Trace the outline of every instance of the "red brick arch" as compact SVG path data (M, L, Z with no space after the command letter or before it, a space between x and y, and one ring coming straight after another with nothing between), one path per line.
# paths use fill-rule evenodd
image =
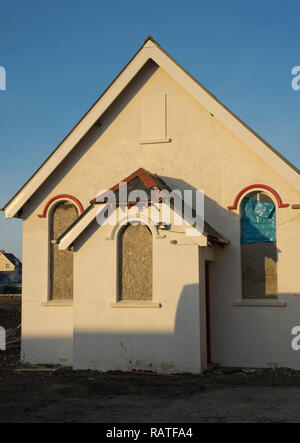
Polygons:
M283 203L282 200L277 192L271 187L267 185L261 184L254 184L248 186L244 188L239 192L235 198L233 205L226 207L230 210L236 210L238 206L238 204L243 195L244 195L251 190L256 189L263 189L271 193L275 198L277 202L278 206L278 208L285 208L289 207L289 203Z
M62 201L69 200L73 201L75 205L76 205L81 215L84 209L80 201L75 197L71 195L67 194L60 194L51 198L45 205L41 214L38 214L38 217L41 218L46 218L47 216L48 211L50 207L55 201L62 200Z

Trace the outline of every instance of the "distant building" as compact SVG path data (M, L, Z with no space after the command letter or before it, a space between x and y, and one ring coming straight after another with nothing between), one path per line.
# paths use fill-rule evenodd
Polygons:
M5 252L4 250L0 250L0 285L7 284L14 284L21 283L22 279L22 263L14 254Z

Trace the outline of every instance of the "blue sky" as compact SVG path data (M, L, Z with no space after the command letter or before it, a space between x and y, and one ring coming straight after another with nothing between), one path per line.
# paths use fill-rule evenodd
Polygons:
M87 110L142 44L147 35L151 34L169 53L234 112L298 167L300 167L300 92L291 88L291 68L300 64L299 37L300 2L292 0L286 2L275 0L254 0L247 2L240 0L216 0L212 2L200 0L151 0L106 1L102 0L26 0L0 0L0 65L7 70L7 91L0 91L0 208L32 174ZM3 219L3 212L0 216L0 249L14 252L21 257L21 221Z

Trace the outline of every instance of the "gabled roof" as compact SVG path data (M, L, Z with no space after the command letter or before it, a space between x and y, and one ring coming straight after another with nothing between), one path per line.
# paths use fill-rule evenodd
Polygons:
M0 255L4 256L6 260L6 262L10 263L10 265L14 268L15 268L15 264L16 260L18 260L15 256L14 254L5 252L4 250L0 250Z
M153 195L152 191L161 191L166 190L170 192L172 191L165 182L158 176L148 171L143 168L140 168L125 178L119 183L113 186L107 191L99 196L98 196L91 201L92 204L103 203L104 199L108 198L111 193L115 193L116 203L122 203L119 198L120 194L120 189L126 185L127 189L126 203L131 203L128 199L131 191L136 190L142 190L147 196L147 202L150 202ZM159 192L157 194L157 201L163 197ZM132 203L136 203L135 199Z
M187 224L189 221L184 213L183 202L179 204L175 204L173 199L169 199L167 193L171 193L172 191L162 178L142 168L140 168L105 192L91 201L91 204L78 218L55 242L59 244L64 243L63 249L70 246L78 237L90 224L97 216L99 212L98 205L104 213L107 207L113 203L106 200L113 192L115 207L125 205L129 207L131 203L137 205L137 201L130 200L130 195L131 191L140 190L145 191L146 199L139 201L143 204L146 203L148 204L160 202L161 203L167 203L171 208L175 212L179 210L181 216ZM204 220L204 230L203 234L211 244L217 244L226 245L230 243ZM119 198L120 194L120 189L126 185L127 193L125 200ZM193 217L196 217L196 212L192 210Z
M300 179L299 170L289 162L271 146L228 109L221 102L196 80L165 51L160 46L150 35L145 41L143 45L121 72L96 102L38 170L11 200L4 206L5 217L15 217L23 206L60 164L115 100L146 63L150 58L163 69L178 83L229 130L235 135L295 188L300 191Z

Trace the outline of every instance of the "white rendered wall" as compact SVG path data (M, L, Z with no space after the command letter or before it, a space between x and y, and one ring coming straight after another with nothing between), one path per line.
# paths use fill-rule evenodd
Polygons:
M199 291L198 246L193 244L171 245L170 240L178 237L169 233L165 239L153 239L153 302L162 304L160 308L151 307L143 308L136 307L122 308L111 307L117 300L117 273L116 264L117 240L107 240L109 226L96 231L91 237L85 236L80 248L75 254L75 260L74 341L74 369L123 370L149 370L163 372L188 372L201 373L200 356Z
M73 308L68 306L45 307L42 303L47 301L48 270L48 220L38 218L48 200L57 194L68 193L78 198L86 208L99 191L115 184L138 168L143 167L163 177L172 188L204 189L205 193L205 219L232 243L223 249L218 249L211 269L212 341L212 354L215 361L223 365L236 366L265 366L271 363L300 369L300 354L291 350L291 328L300 324L300 212L289 207L277 210L279 300L286 302L286 307L238 307L234 304L241 299L240 233L238 211L228 211L227 206L232 204L237 193L246 186L261 182L276 189L285 203L300 203L300 194L283 178L213 117L207 110L202 107L162 70L148 65L136 81L101 119L102 126L96 127L81 141L74 153L45 184L26 207L24 212L23 303L23 355L26 360L32 362L46 361L57 362L64 360L72 362ZM133 321L141 330L145 323L155 337L165 329L174 331L176 311L182 289L196 284L197 278L191 270L196 264L196 260L187 266L183 252L179 252L181 259L175 263L174 248L164 246L164 240L159 248L165 248L160 260L178 271L164 277L155 296L165 307L156 310L132 311L108 309L107 305L115 296L115 279L108 279L107 268L115 264L109 243L101 240L101 249L96 241L92 252L92 243L75 258L77 276L75 284L75 328L76 342L80 339L80 331L88 331L89 315L94 328L111 328L111 324L117 324L126 336ZM167 95L167 135L173 141L169 143L140 145L143 134L143 111L146 98L156 99L162 92ZM76 355L76 367L90 365L94 359L96 368L99 364L99 351L105 356L103 340L95 338L95 343L88 352L95 355L86 355L86 343L80 344L80 355ZM188 349L198 353L200 340L188 332L188 337L192 339ZM198 358L187 352L186 365L194 369ZM116 356L123 353L120 343L112 346ZM82 272L80 260L84 261L85 279L79 277ZM177 338L185 336L184 322L180 322L182 329ZM184 359L179 356L176 365L180 368ZM192 312L190 324L197 329ZM128 367L127 353L123 364ZM98 257L96 272L94 257ZM128 340L134 340L133 335L128 334ZM146 361L142 356L134 360ZM128 324L124 321L129 314Z

